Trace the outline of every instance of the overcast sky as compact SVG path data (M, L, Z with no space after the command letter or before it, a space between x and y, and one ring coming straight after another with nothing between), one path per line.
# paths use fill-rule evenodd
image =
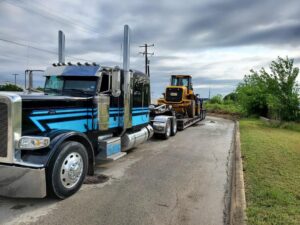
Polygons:
M157 98L169 82L170 74L189 74L193 75L195 90L203 97L207 97L210 87L212 96L217 93L224 95L235 89L236 85L250 69L257 69L268 66L272 60L278 56L294 58L296 66L300 66L300 1L264 0L197 0L173 1L175 0L146 1L136 0L132 1L92 0L88 1L72 0L31 1L19 0L0 0L0 83L15 80L11 74L16 73L23 74L16 79L20 83L24 80L24 69L42 69L57 61L57 30L63 30L66 36L66 61L76 62L85 60L94 61L106 66L121 65L121 46L123 34L123 25L127 24L132 28L131 68L144 71L144 60L138 45L155 43L155 47L150 49L155 53L151 58L151 78L153 98Z

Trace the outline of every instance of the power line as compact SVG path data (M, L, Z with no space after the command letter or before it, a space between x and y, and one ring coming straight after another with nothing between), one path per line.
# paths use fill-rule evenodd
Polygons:
M54 13L52 9L50 9L47 7L40 4L39 8L34 9L32 6L36 6L37 4L35 3L29 7L21 3L22 4L17 4L14 2L7 0L5 0L5 2L14 6L38 15L52 21L53 22L54 21L59 24L63 23L63 24L77 28L79 28L79 29L92 32L97 33L91 26L84 24L84 26L81 24L74 22L74 19L71 18L67 19L69 17L63 17L59 14L58 13ZM90 29L86 28L89 27L90 27ZM41 9L44 8L46 9Z
M53 51L51 51L44 49L36 47L30 45L24 44L14 41L1 38L0 37L0 41L1 41L13 44L24 47L32 48L32 49L44 52L47 52L48 53L57 55L57 53Z
M46 9L46 13L48 13L50 12L57 17L59 17L67 21L68 21L73 24L78 25L82 28L85 29L87 28L85 27L89 27L89 30L93 32L98 33L98 30L97 32L94 30L97 30L96 27L91 26L91 25L86 23L82 21L79 22L81 23L75 22L73 18L67 16L63 16L63 17L57 12L56 12L52 9L49 8L45 5L40 2L35 2L34 5L39 5L39 7L44 8ZM31 2L27 1L26 1L27 4ZM83 25L85 26L82 26Z
M1 41L12 44L17 45L23 47L30 48L38 51L45 52L51 54L58 55L58 53L56 52L45 49L44 49L37 47L29 45L14 41L5 39L0 37L0 41ZM72 59L82 61L93 62L93 61L81 58L79 58L67 55L67 57Z

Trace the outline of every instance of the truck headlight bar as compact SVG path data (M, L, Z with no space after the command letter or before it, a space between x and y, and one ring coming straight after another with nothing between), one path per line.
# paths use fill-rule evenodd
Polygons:
M22 150L32 150L44 148L49 146L50 142L50 138L49 137L31 136L22 136L18 143L18 148Z

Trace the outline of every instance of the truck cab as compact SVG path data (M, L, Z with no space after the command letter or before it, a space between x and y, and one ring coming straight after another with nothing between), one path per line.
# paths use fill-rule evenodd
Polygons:
M95 63L79 63L75 64L60 62L48 67L45 72L46 80L43 94L31 94L32 87L32 71L29 69L29 84L28 93L0 92L0 196L42 198L48 195L61 199L67 198L78 191L87 175L93 175L96 156L106 160L115 160L125 155L127 150L131 149L153 137L155 127L157 132L167 138L171 135L171 131L177 123L170 123L174 116L165 116L159 115L150 119L149 105L150 101L150 81L148 76L138 71L130 69L130 31L129 26L125 24L124 29L123 54L123 68L103 66Z

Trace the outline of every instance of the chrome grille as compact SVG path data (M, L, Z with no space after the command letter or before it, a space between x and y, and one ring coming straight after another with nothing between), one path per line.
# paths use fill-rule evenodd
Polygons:
M7 151L8 133L8 108L7 104L3 103L0 102L0 157L7 157Z

